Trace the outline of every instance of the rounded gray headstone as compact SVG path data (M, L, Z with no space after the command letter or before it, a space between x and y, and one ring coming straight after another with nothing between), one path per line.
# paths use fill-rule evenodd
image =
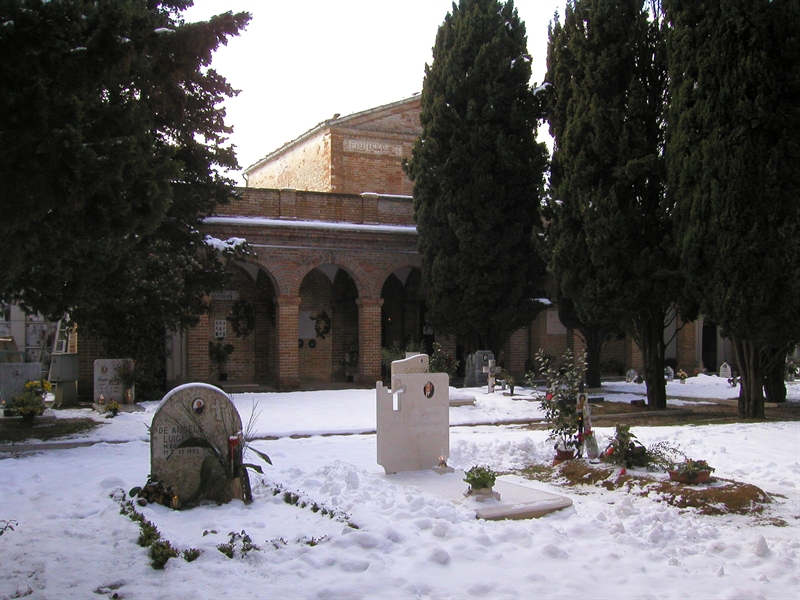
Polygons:
M226 393L210 384L192 383L175 388L166 395L157 408L151 424L151 473L169 489L174 489L181 505L206 499L225 503L231 499L231 482L225 480L225 465L228 460L228 439L242 431L242 422L237 410ZM213 474L214 484L201 489L201 473L204 461L210 457L205 472ZM205 446L213 446L214 450Z

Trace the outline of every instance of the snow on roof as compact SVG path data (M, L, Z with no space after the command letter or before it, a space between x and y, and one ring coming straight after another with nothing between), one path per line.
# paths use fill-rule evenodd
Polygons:
M341 222L319 221L306 221L278 219L255 217L217 217L205 217L204 222L210 224L256 226L263 226L295 228L320 229L383 233L393 233L417 235L417 230L415 226L376 224L360 224Z

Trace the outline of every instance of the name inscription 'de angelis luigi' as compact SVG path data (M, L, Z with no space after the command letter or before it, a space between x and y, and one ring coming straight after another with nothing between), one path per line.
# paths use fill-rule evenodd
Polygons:
M169 424L156 427L154 434L154 441L153 448L160 456L160 458L167 458L184 439L199 436L200 432L200 428L192 425ZM195 448L185 448L178 451L182 454L199 454L201 449Z

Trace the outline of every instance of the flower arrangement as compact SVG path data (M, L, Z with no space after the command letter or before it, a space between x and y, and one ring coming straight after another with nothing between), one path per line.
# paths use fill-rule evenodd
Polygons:
M675 375L675 376L679 378L682 383L686 383L685 382L688 377L688 375L683 369L679 369Z
M451 380L456 374L459 363L451 354L445 352L441 349L441 345L437 342L433 342L433 351L430 355L428 372L438 372L447 373Z
M548 440L556 440L555 449L562 450L579 449L580 445L579 432L579 422L576 406L576 401L585 369L585 359L573 360L573 353L568 349L563 356L564 367L556 369L541 348L535 357L541 366L538 374L547 380L547 390L545 396L540 402L545 421L549 425L550 429ZM532 372L526 376L529 381L533 381L538 375Z
M671 479L691 483L707 481L710 475L715 469L709 466L705 460L694 460L687 457L683 462L674 464L672 469L669 471Z
M106 413L111 413L107 415L108 418L112 418L116 417L120 409L120 405L112 398L106 406Z
M478 466L474 466L466 472L464 481L469 484L471 489L473 490L493 487L495 483L498 474L488 467Z
M52 391L52 384L47 380L34 380L28 381L25 385L25 390L32 390L42 396Z
M23 417L24 422L32 422L36 416L41 415L44 411L45 407L44 400L45 395L52 390L52 386L50 382L46 380L32 380L25 384L24 391L15 397L9 404L9 409Z

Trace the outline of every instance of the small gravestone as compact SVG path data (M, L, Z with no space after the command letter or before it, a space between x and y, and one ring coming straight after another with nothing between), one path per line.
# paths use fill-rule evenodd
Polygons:
M108 404L112 399L120 404L133 402L133 389L126 395L127 388L121 376L122 372L132 369L133 365L132 359L96 359L94 363L94 380L93 403L99 405Z
M424 470L445 466L449 453L449 376L445 373L427 373L429 357L423 353L404 360L392 362L391 388L385 388L380 381L376 383L377 461L387 473Z
M730 366L727 362L723 362L719 369L719 377L727 380L732 377L732 370Z
M634 369L630 369L626 374L626 382L634 382L638 378L638 374L636 370Z
M665 381L670 382L674 380L674 371L670 366L666 366L665 371Z
M488 383L488 373L483 369L489 366L489 361L494 360L493 352L486 350L480 350L475 353L468 356L466 366L464 387L477 387Z
M9 405L14 398L25 390L25 386L28 381L36 381L41 379L41 363L4 363L0 364L0 401L4 407ZM2 411L0 411L0 416L3 416Z
M241 450L242 420L226 392L208 384L192 383L177 387L166 395L157 408L151 424L151 474L173 493L174 503L180 506L193 505L204 500L224 503L234 498L243 498L243 482L230 471L235 459L234 453Z

